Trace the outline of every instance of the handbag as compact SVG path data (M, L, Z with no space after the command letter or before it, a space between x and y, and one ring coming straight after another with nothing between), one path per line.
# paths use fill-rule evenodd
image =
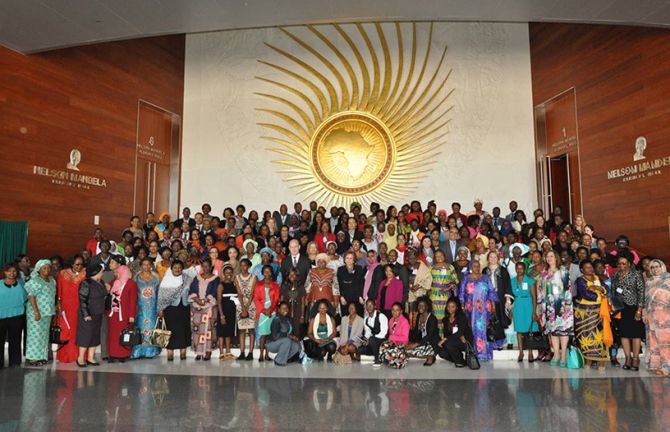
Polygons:
M52 324L49 331L49 343L52 344L64 345L68 343L68 340L62 340L61 337L61 327L57 324Z
M166 348L168 346L172 332L166 329L164 318L157 318L155 326L150 335L150 343L155 346L162 348ZM160 323L160 329L159 326L159 321Z
M480 363L474 350L474 349L470 343L466 341L465 357L466 363L469 369L474 370L480 369Z
M584 367L584 358L579 348L573 345L568 348L567 357L567 367L570 369L580 369Z
M548 337L542 333L541 329L535 332L530 331L532 328L532 320L529 326L529 331L523 334L523 345L524 349L530 350L549 351L549 344Z
M623 297L616 293L617 292L612 292L612 293L609 297L610 304L612 309L611 315L614 315L622 311L625 307L626 306L623 300Z
M132 347L138 345L140 345L142 341L140 332L137 328L133 326L129 326L121 331L119 339L119 344L122 346Z
M506 339L505 330L502 324L498 319L496 315L494 314L487 324L487 328L486 332L488 341L492 342Z

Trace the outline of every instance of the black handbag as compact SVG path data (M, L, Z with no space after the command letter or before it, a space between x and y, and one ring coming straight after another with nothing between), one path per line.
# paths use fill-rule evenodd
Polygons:
M480 369L480 363L474 350L474 349L470 343L466 341L465 358L468 368L472 370L476 370Z
M52 344L64 345L68 343L68 340L62 340L61 337L61 330L60 326L56 324L52 324L50 328L49 339L49 343Z
M496 315L494 313L488 323L486 332L488 341L492 342L506 339L505 330L501 322L498 320Z
M120 346L129 346L131 347L142 344L142 340L140 331L135 327L128 327L121 331L119 341Z
M529 350L549 351L549 344L548 337L542 333L541 329L536 332L531 332L533 320L531 323L529 326L529 331L523 334L523 348Z

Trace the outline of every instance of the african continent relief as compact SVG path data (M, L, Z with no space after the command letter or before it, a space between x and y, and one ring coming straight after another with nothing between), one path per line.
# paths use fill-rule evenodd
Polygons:
M313 199L325 205L349 206L354 201L366 204L372 201L393 202L410 194L420 183L435 160L447 132L448 114L452 107L446 103L452 91L446 88L451 70L444 66L447 46L435 51L433 44L433 24L420 28L424 44L419 41L416 23L385 24L305 26L279 29L293 45L289 51L266 42L275 57L270 61L258 60L269 69L266 76L255 76L275 92L256 92L270 104L257 110L266 113L270 120L258 123L270 132L262 138L274 144L268 150L283 157L272 161L282 166L279 171L294 189L306 199ZM389 40L396 46L390 49Z

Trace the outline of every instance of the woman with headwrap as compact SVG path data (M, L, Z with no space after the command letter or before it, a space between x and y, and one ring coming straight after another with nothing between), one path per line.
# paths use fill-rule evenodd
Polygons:
M220 282L219 278L212 273L213 269L211 260L208 257L201 262L201 271L191 283L188 299L191 305L192 341L193 348L196 353L196 360L203 360L208 361L211 357L213 343L216 339L216 333L214 324L216 316L216 303L217 289Z
M190 313L190 309L188 301L188 294L192 278L184 273L184 264L180 261L174 261L162 280L158 289L157 306L158 316L164 319L167 330L171 331L171 335L167 347L167 361L174 361L174 350L180 350L180 360L186 360L186 351L191 342Z
M78 357L76 361L78 367L86 367L87 365L98 366L99 364L95 359L96 348L101 344L101 331L103 316L105 309L105 299L107 295L107 290L102 281L104 265L90 265L86 270L86 279L80 283L78 290L79 303L77 323L76 340L76 344L78 347Z
M25 287L28 297L29 304L26 310L27 329L26 352L26 364L33 366L42 366L47 364L51 320L56 311L56 281L50 276L51 270L51 260L43 259L37 262Z
M77 359L79 350L74 337L77 333L77 316L80 305L79 298L79 290L82 283L86 278L86 274L83 257L79 255L75 255L72 261L72 265L68 268L61 270L56 278L57 282L57 292L58 300L61 305L62 309L60 316L58 317L61 330L61 339L68 340L67 344L60 347L57 353L57 358L60 363L69 363L73 362Z
M151 333L157 322L157 292L160 281L160 277L152 268L151 261L147 258L141 262L141 271L134 279L138 287L138 307L136 321L141 334L142 341L140 345L133 347L132 351L131 358L135 359L142 358L152 358L160 354L160 348L151 344Z
M442 250L437 250L434 254L434 261L430 269L432 280L430 292L430 299L433 305L433 313L437 319L440 337L444 337L443 332L442 321L445 315L446 304L449 298L458 295L457 291L459 279L454 267L446 261L446 256Z
M125 265L119 267L116 271L117 277L110 290L111 302L111 309L109 312L108 335L107 339L109 360L110 363L117 361L123 362L130 357L132 347L121 345L120 340L121 333L125 328L134 327L137 305L137 285L133 279L130 269Z
M397 238L398 236L397 227L395 222L388 222L386 225L386 229L384 235L383 242L387 244L389 250L392 250L396 248L398 244Z
M473 260L470 265L470 272L466 275L461 283L460 290L460 301L473 333L475 351L479 360L488 361L493 359L493 349L499 345L498 340L491 344L487 339L487 325L492 316L496 314L496 306L499 302L498 295L495 288L491 284L490 278L482 274L480 261Z
M645 298L644 320L646 325L647 335L647 348L648 352L646 357L647 367L657 374L666 376L670 375L670 275L667 271L666 265L660 259L653 259L650 263L651 278L646 283L647 292Z
M338 255L343 256L345 252L351 249L351 243L347 235L344 231L338 231L336 236L337 252Z
M329 312L334 315L334 310L339 302L340 298L339 286L335 271L331 268L327 266L329 259L328 254L321 253L316 256L316 267L311 269L308 274L305 283L305 290L308 304L310 305L310 311L314 312L316 303L321 300L325 300L330 304L332 308Z

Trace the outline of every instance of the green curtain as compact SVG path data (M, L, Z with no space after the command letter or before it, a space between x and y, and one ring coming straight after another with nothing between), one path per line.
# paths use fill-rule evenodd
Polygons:
M28 221L0 221L0 266L15 259L17 255L26 253L28 234Z

